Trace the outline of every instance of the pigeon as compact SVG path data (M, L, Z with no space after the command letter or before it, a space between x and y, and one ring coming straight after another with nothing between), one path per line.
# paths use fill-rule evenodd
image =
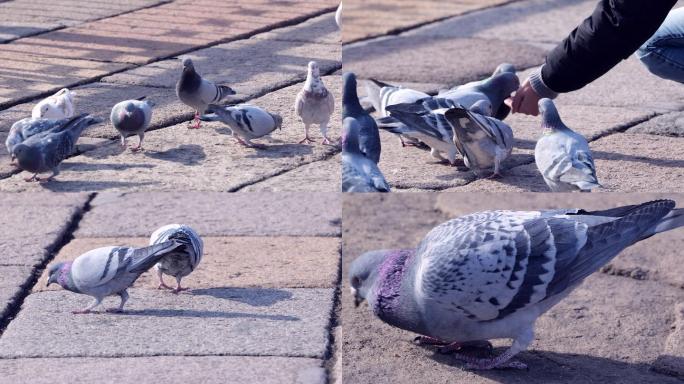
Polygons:
M437 341L456 353L455 358L466 361L468 369L527 368L524 363L510 360L518 353L525 350L534 339L534 324L537 318L565 297L587 277L616 256L627 247L656 234L684 226L684 209L675 209L675 201L658 200L645 203L592 212L579 209L524 211L485 211L456 218L433 228L415 249L382 250L365 253L351 263L349 278L353 297L357 304L365 299L376 316L386 323L422 335L415 341L433 343ZM488 344L488 339L513 338L512 346L500 355L487 358L478 358L460 352L458 348L471 344Z
M74 97L76 93L71 91L67 88L63 88L55 94L44 99L34 106L32 113L32 118L60 119L73 117L74 113Z
M334 98L332 93L327 90L320 76L320 70L318 65L315 61L311 61L308 65L307 77L302 90L297 95L294 106L295 112L301 119L305 128L305 138L298 143L311 143L315 141L309 138L309 126L312 124L318 124L324 139L322 144L331 144L327 134L328 125L332 114L334 110Z
M52 129L30 137L26 140L14 146L12 151L15 156L19 166L23 170L35 174L31 177L24 180L26 181L47 181L59 174L59 164L73 152L76 142L85 128L95 124L101 123L103 120L87 114L81 114L70 119L58 120L62 122L59 126ZM37 174L52 171L52 175L45 179L40 179Z
M341 30L342 27L341 25L342 21L342 7L343 9L342 1L340 1L340 3L336 11L335 16L335 21L339 29L340 28Z
M459 151L463 156L465 165L479 176L485 171L493 168L492 177L500 175L501 164L511 153L513 145L513 133L511 127L497 119L462 108L450 108L444 115L454 132L453 140ZM489 110L492 105L482 100L475 108L481 110ZM484 103L489 106L481 107Z
M145 133L150 123L152 115L152 108L154 105L151 101L141 100L127 100L117 103L112 109L110 116L111 123L121 136L121 146L126 148L126 137L130 135L139 135L139 143L137 147L131 147L132 151L138 151L143 149L142 144Z
M203 242L198 233L188 226L180 224L170 224L157 229L151 236L150 241L150 245L160 244L167 241L172 238L183 245L166 254L155 266L159 280L159 289L165 288L172 289L172 292L177 293L186 289L181 287L181 279L191 273L199 264L202 258L203 252ZM177 284L175 288L171 288L163 282L163 274L169 275L175 277Z
M543 136L537 142L535 148L535 162L547 185L554 192L581 191L589 191L600 186L597 179L594 163L587 140L580 134L573 131L563 123L552 100L544 98L539 100L538 104L542 119Z
M493 117L502 120L509 115L510 109L503 101L519 88L519 79L512 65L504 63L497 67L492 76L483 80L471 82L439 93L437 97L449 99L469 109L476 102L480 100L488 100L491 104L494 112Z
M449 108L462 107L451 100L428 97L412 103L394 104L386 107L390 117L379 119L378 126L393 133L413 138L428 145L431 149L432 156L440 161L447 161L452 165L456 165L457 146L454 144L453 131L444 114ZM393 120L399 121L398 126Z
M207 111L209 114L202 116L202 120L209 121L220 121L227 125L231 130L234 138L241 144L247 147L261 148L265 148L265 145L258 144L250 142L252 139L259 138L268 135L282 126L282 117L277 114L270 113L259 107L248 104L242 104L231 106L212 105L208 106Z
M375 121L368 112L363 109L359 101L357 94L357 87L356 76L352 72L348 72L343 75L343 111L342 118L352 117L357 120L360 130L358 140L360 150L364 155L372 160L377 164L380 160L381 146L378 127Z
M365 156L359 149L358 137L360 129L358 121L351 117L346 117L343 122L342 151L342 192L390 192L390 187L375 162Z
M213 104L218 102L230 95L235 95L236 93L232 88L222 85L215 85L214 83L203 78L195 71L194 64L190 58L184 58L182 62L183 66L183 70L180 78L176 85L176 93L181 102L195 109L195 115L193 121L197 124L191 128L200 129L200 115L205 112L209 104Z
M58 129L68 122L70 119L61 119L57 120L53 119L35 118L24 118L14 123L11 127L5 142L8 153L11 156L12 162L15 158L13 148L30 137L54 129Z
M141 274L147 271L166 255L185 244L174 239L142 248L113 246L98 248L87 252L77 257L74 261L62 262L52 265L49 269L47 284L57 283L63 288L72 292L84 294L94 297L94 303L82 310L73 311L74 314L83 314L88 313L100 304L105 296L118 295L121 299L119 308L107 309L107 312L121 312L129 296L127 290Z

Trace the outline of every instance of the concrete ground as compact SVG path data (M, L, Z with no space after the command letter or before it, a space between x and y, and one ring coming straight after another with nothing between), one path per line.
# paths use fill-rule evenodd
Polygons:
M322 145L318 127L313 127L312 134L317 141L314 145L297 144L304 135L304 129L294 112L294 101L305 80L307 64L311 59L319 62L324 81L337 100L339 111L341 57L340 32L334 21L335 0L244 1L228 2L211 0L129 1L113 4L86 2L85 7L73 0L42 2L15 0L0 3L0 15L8 15L12 22L0 26L3 68L0 78L0 141L4 142L11 124L29 115L35 103L65 86L76 92L76 112L86 112L105 118L105 123L89 128L80 139L76 154L62 163L60 175L53 181L42 184L23 182L27 174L10 165L4 144L0 150L0 191L130 191L193 190L216 191L338 191L340 182L338 147ZM192 57L199 74L217 83L229 85L238 92L227 103L248 102L283 116L282 129L254 142L266 144L268 149L252 149L239 146L222 123L206 123L201 130L187 130L187 124L195 113L176 98L175 85L181 71L179 57ZM109 122L110 110L118 101L146 96L156 104L142 154L119 148L117 134ZM340 114L335 112L329 128L330 138L339 138ZM137 143L137 137L130 137L129 144Z
M5 230L0 238L0 377L2 382L23 383L162 382L169 383L205 382L218 383L332 383L337 356L334 351L337 322L334 311L339 283L341 203L339 193L266 193L236 194L216 192L67 194L45 193L0 193L1 223ZM145 246L153 229L173 221L191 225L204 237L205 253L200 267L183 281L191 289L177 295L157 289L156 276L146 272L129 291L130 298L123 314L72 315L70 311L86 306L91 298L46 286L45 267L57 261L71 260L88 250L107 245ZM104 306L115 306L119 298L106 298Z
M429 1L402 2L394 8L388 1L378 0L367 6L366 15L384 25L386 20L400 20L400 25L387 30L353 19L344 26L344 39L353 42L343 45L344 69L355 72L361 78L374 78L387 82L432 92L488 76L499 63L506 62L515 64L522 82L532 69L543 63L545 54L566 36L580 22L590 14L596 4L596 0L525 0L506 2L456 2L467 10L448 10ZM678 191L684 183L684 88L678 83L661 79L649 73L636 58L630 57L598 80L578 91L559 96L556 101L561 117L567 125L586 136L590 142L603 192L662 191ZM480 179L466 169L439 164L426 152L412 147L402 148L394 134L381 132L383 150L379 166L395 191L549 191L534 164L534 146L541 133L539 118L517 114L505 119L513 129L516 140L512 154L504 163L504 177L492 180ZM366 93L361 83L359 94Z
M529 366L529 371L499 370L480 372L462 370L460 363L451 356L439 354L432 348L413 345L414 334L387 325L374 316L365 303L355 308L349 292L348 269L351 262L363 252L377 249L414 247L431 228L451 218L485 209L531 209L573 207L601 209L659 198L669 197L683 204L684 194L560 194L514 193L499 194L421 193L420 194L362 195L345 196L343 204L343 283L341 299L341 319L344 329L342 348L344 383L655 383L680 383L684 378L684 270L681 261L681 250L684 245L683 228L655 236L627 249L600 272L595 273L566 298L536 321L536 338L529 349L517 357ZM494 343L498 353L511 344L509 340L499 340Z

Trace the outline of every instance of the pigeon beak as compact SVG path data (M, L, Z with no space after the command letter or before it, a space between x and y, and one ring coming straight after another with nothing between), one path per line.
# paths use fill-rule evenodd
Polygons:
M359 308L358 307L364 299L359 296L357 289L353 288L351 288L351 293L354 298L354 304L355 308Z

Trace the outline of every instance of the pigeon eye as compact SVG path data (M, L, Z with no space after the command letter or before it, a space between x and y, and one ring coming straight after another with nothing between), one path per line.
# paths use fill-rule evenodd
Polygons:
M361 284L361 282L359 278L357 277L353 277L351 283L352 287L356 288L360 286Z

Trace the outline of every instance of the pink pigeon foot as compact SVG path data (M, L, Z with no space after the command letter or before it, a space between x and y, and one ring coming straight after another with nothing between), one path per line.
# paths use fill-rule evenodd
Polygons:
M307 136L306 137L297 143L302 144L310 144L315 143L315 140L312 139Z

